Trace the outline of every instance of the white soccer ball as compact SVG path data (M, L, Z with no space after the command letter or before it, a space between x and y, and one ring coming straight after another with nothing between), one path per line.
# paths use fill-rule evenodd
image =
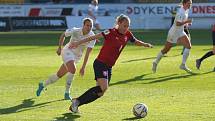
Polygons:
M145 118L143 117L147 116L148 110L148 106L147 108L146 104L142 103L138 103L134 105L133 108L133 112L134 116L135 116L139 118Z

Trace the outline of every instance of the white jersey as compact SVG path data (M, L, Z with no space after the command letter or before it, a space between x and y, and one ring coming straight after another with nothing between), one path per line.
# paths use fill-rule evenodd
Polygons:
M98 6L97 5L89 4L89 6L88 10L91 11L94 16L97 16L98 12Z
M180 22L186 21L188 18L189 9L186 10L186 12L182 6L178 11L175 17L174 23L171 28L172 29L178 32L182 32L181 33L184 31L184 27L185 25L180 26L176 26L176 23L177 21Z
M71 29L67 29L65 32L65 36L67 37L71 36L70 41L71 42L67 43L63 49L63 52L68 52L68 51L73 53L75 57L74 56L75 60L74 58L75 61L79 61L82 56L83 52L86 47L93 48L96 42L96 40L95 40L88 42L84 43L80 45L76 48L72 49L69 48L69 45L72 41L79 41L85 38L96 34L93 33L93 31L90 31L88 34L84 35L83 36L82 28L73 28Z
M94 24L99 24L99 22L97 18L98 15L98 5L89 4L88 12L89 11L93 12L92 13L96 18L97 19L92 18L92 16L88 16L93 20Z
M168 36L167 41L174 43L176 43L179 37L181 37L185 35L186 36L185 32L184 31L184 27L185 25L180 26L176 26L176 22L182 22L187 20L188 18L189 9L188 8L185 12L185 10L182 6L178 11L175 17L175 19L173 24L168 33Z

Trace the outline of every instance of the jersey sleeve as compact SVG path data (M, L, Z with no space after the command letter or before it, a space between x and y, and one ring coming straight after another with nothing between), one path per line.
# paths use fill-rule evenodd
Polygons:
M136 39L133 34L129 31L129 35L128 33L129 37L129 41L133 43L137 40Z
M87 45L88 48L93 48L96 42L96 40L91 40L93 41L90 41ZM96 35L92 32L91 31L90 36Z
M73 35L73 33L78 29L74 27L70 29L67 29L65 32L65 37L68 37Z
M180 11L176 14L175 21L182 22L183 20L183 13L181 13Z
M106 29L108 30L105 30L102 32L101 33L106 40L106 38L111 32L111 29Z

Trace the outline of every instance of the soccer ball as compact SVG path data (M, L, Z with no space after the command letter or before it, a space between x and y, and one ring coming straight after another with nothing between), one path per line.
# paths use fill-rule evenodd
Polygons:
M142 103L138 103L134 105L133 108L133 112L134 116L138 117L139 118L143 118L147 115L148 111L148 106L147 108L146 104Z

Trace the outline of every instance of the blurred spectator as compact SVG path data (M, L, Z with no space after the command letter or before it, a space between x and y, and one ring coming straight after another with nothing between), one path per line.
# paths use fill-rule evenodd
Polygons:
M58 4L62 1L60 0L49 0L51 1L46 3L48 4Z
M101 29L99 23L98 18L97 20L98 10L98 0L92 0L90 4L89 3L88 14L89 16L93 21L94 26L98 32L100 29Z
M71 4L75 3L75 0L61 0L61 3L64 4Z

